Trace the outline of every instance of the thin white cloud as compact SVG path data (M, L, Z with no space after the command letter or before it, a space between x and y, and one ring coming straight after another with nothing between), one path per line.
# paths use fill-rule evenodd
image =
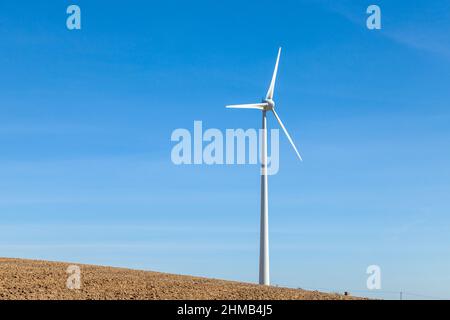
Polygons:
M96 133L102 131L104 131L97 126L80 124L47 124L25 123L16 123L14 124L9 123L5 124L0 124L0 135L19 135L30 134L34 135L39 134L61 134Z
M448 36L448 23L443 19L437 22L434 18L433 28L419 21L409 21L406 23L402 21L393 19L391 16L390 23L387 27L382 21L383 28L376 33L397 43L411 48L438 55L450 60L450 39ZM356 3L332 1L323 1L324 7L331 11L340 15L349 21L366 31L366 17L365 13L362 9L361 3ZM382 20L385 21L384 16L383 7L381 7L382 11ZM408 9L407 5L404 10ZM368 30L366 32L374 32Z

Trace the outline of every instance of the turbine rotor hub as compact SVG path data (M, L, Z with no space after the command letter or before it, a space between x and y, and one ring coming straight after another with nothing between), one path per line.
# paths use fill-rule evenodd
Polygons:
M268 110L272 110L275 106L275 102L271 99L265 99L264 102L267 103L267 107L264 109Z

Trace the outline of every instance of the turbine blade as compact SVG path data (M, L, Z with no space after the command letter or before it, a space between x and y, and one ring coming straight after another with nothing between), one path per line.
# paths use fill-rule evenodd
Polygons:
M302 158L299 153L292 139L287 130L283 124L280 118L274 109L272 109L273 112L280 125L282 128L288 139L295 151L301 161L302 161Z
M281 46L279 49L277 58L273 74L271 82L269 88L267 92L266 99L273 99L275 84L277 75L278 67L281 51Z
M254 109L263 110L266 105L267 107L267 103L256 103L254 104L247 104L231 105L227 105L226 108L244 109Z

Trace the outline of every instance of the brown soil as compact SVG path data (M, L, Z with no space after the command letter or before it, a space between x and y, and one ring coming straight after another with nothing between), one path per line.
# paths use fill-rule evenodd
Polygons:
M0 258L0 299L132 299L254 299L280 299L284 300L301 299L317 300L342 299L352 299L352 297L335 294L327 294L315 291L309 291L277 287L269 287L252 284L196 277L110 267L34 260ZM66 272L68 265L79 265L81 272L81 289L67 289L66 282L69 276Z

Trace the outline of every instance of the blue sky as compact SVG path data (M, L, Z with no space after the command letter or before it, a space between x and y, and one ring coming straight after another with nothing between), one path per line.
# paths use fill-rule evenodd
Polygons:
M257 282L259 227L259 170L257 166L174 166L171 161L171 132L178 128L192 129L194 120L202 120L205 128L259 128L261 117L253 112L225 110L226 104L258 101L267 90L278 46L283 48L276 91L277 109L303 155L304 162L299 163L287 140L281 135L280 173L269 178L271 279L273 284L338 291L349 290L356 294L395 299L399 290L450 299L450 219L449 215L450 97L450 4L447 0L389 1L166 1L143 1L111 2L78 0L74 1L1 2L0 10L0 256L36 258L111 265L245 281ZM381 266L383 292L367 293L365 268L373 264ZM66 30L66 7L74 2L82 9L82 30ZM382 13L382 30L366 29L366 7L378 3Z

